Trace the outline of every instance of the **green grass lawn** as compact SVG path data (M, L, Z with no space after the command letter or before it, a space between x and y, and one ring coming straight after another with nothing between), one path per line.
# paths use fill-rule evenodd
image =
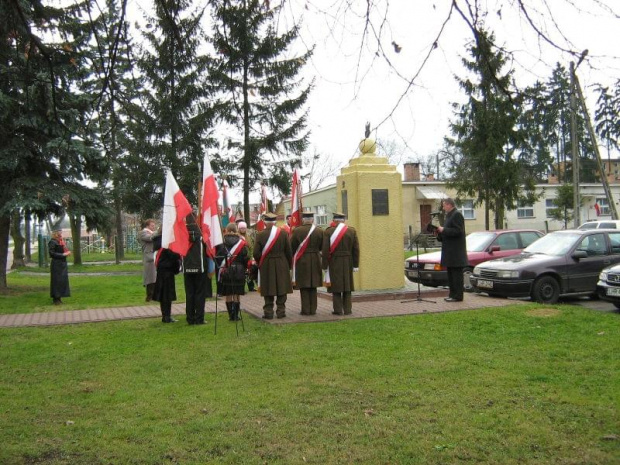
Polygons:
M39 328L0 329L0 346L3 361L0 373L0 464L339 464L620 464L620 315L565 305L546 307L532 304L474 311L311 324L268 325L249 317L245 319L246 332L237 337L232 326L223 325L214 337L212 315L207 326L164 325L153 319Z

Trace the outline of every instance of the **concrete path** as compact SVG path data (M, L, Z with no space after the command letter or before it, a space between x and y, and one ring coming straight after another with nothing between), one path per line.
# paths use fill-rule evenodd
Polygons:
M322 295L318 300L317 316L300 316L300 295L297 291L289 295L287 302L287 317L282 319L261 320L263 300L257 292L248 293L240 299L245 318L251 316L269 324L281 324L335 321L354 318L369 318L476 309L485 307L502 306L507 304L507 300L491 298L482 295L466 294L463 302L453 303L444 302L447 290L434 290L425 292L420 296L429 302L415 300L402 302L399 294L387 295L381 300L370 300L354 301L365 297L360 293L354 295L353 314L349 316L333 316L330 295ZM0 327L15 327L57 325L141 318L161 318L159 306L155 301L154 305L147 305L131 307L106 308L38 313L0 315ZM220 298L217 302L218 322L226 321L228 317L224 301ZM216 308L216 301L207 301L206 308L208 324L213 324ZM175 303L172 309L173 315L183 315L179 319L184 323L185 303ZM510 305L517 304L520 302L511 300Z

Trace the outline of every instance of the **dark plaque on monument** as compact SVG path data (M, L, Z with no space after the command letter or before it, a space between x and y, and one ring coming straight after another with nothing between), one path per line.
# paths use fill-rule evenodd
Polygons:
M372 189L372 212L373 216L378 215L389 215L389 206L388 189Z

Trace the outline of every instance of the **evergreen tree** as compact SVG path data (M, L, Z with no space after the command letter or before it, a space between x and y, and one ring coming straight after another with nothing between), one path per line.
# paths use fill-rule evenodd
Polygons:
M25 208L40 218L51 212L58 213L64 209L62 198L68 195L74 199L91 199L90 208L99 208L101 202L83 182L89 174L97 172L104 168L98 152L91 146L88 134L84 131L87 102L75 89L74 84L80 76L83 60L79 47L88 26L82 19L87 3L79 2L66 7L53 7L43 4L40 0L18 1L0 3L0 122L0 182L4 186L0 195L0 288L6 287L6 265L10 217L10 212L15 208Z
M228 149L237 150L236 156L231 159L233 167L242 173L245 218L249 218L249 192L264 180L284 193L289 193L292 168L300 162L301 155L307 147L306 113L303 109L312 86L305 84L298 74L311 55L311 50L299 56L292 56L290 49L298 36L297 26L279 35L277 28L276 17L279 7L269 10L269 2L254 0L214 0L214 20L213 43L215 56L210 67L210 78L212 84L222 97L217 107L222 120L231 127L230 132L240 136L231 136L225 144Z
M126 198L128 211L139 211L146 217L161 209L164 180L164 168L170 169L190 202L196 204L197 190L205 150L213 143L207 138L212 122L212 110L208 103L209 91L206 81L208 57L200 52L204 48L201 39L203 35L200 27L203 11L188 12L192 2L188 0L154 0L155 16L150 19L148 27L142 31L145 41L138 63L144 78L144 89L141 97L143 105L140 117L127 123L133 140L125 161L128 188L132 189L133 198Z
M494 36L483 29L475 30L476 40L469 48L471 60L463 59L464 67L473 73L477 80L456 78L469 100L463 105L454 105L457 119L450 124L453 137L446 140L449 148L460 156L458 163L452 166L453 176L448 185L455 188L459 194L474 198L476 204L485 203L485 227L489 230L489 209L495 210L495 228L502 228L505 208L515 209L519 201L529 203L535 200L534 189L534 178L524 161L517 156L516 150L522 147L525 139L518 125L522 110L520 97L514 97L510 90L512 73L501 74L506 62L505 54L494 46Z
M609 87L597 86L596 90L599 95L597 101L597 105L595 113L595 129L598 135L606 144L608 158L607 173L602 173L602 175L611 174L611 150L619 148L620 134L620 120L618 116L620 113L620 79L617 79L614 89L610 91Z

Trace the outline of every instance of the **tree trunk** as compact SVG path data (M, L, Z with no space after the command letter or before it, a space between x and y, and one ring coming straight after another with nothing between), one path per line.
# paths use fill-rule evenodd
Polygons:
M10 228L10 215L6 214L0 216L0 291L8 289L6 275Z
M70 223L71 229L71 233L73 241L73 249L72 253L73 257L73 263L76 265L82 265L81 248L81 228L82 220L80 215L69 214Z
M122 207L120 197L115 190L114 199L115 208L116 226L116 235L115 248L116 264L120 263L120 259L124 259L124 239L123 232L122 211Z
M31 219L31 215L29 211L26 211L24 216L25 230L25 262L32 262L32 251L31 247L32 243Z
M20 210L16 208L11 212L10 233L14 243L13 256L13 262L10 269L14 269L25 266L24 255L24 246L25 240L21 233L20 224L21 226L21 217Z

